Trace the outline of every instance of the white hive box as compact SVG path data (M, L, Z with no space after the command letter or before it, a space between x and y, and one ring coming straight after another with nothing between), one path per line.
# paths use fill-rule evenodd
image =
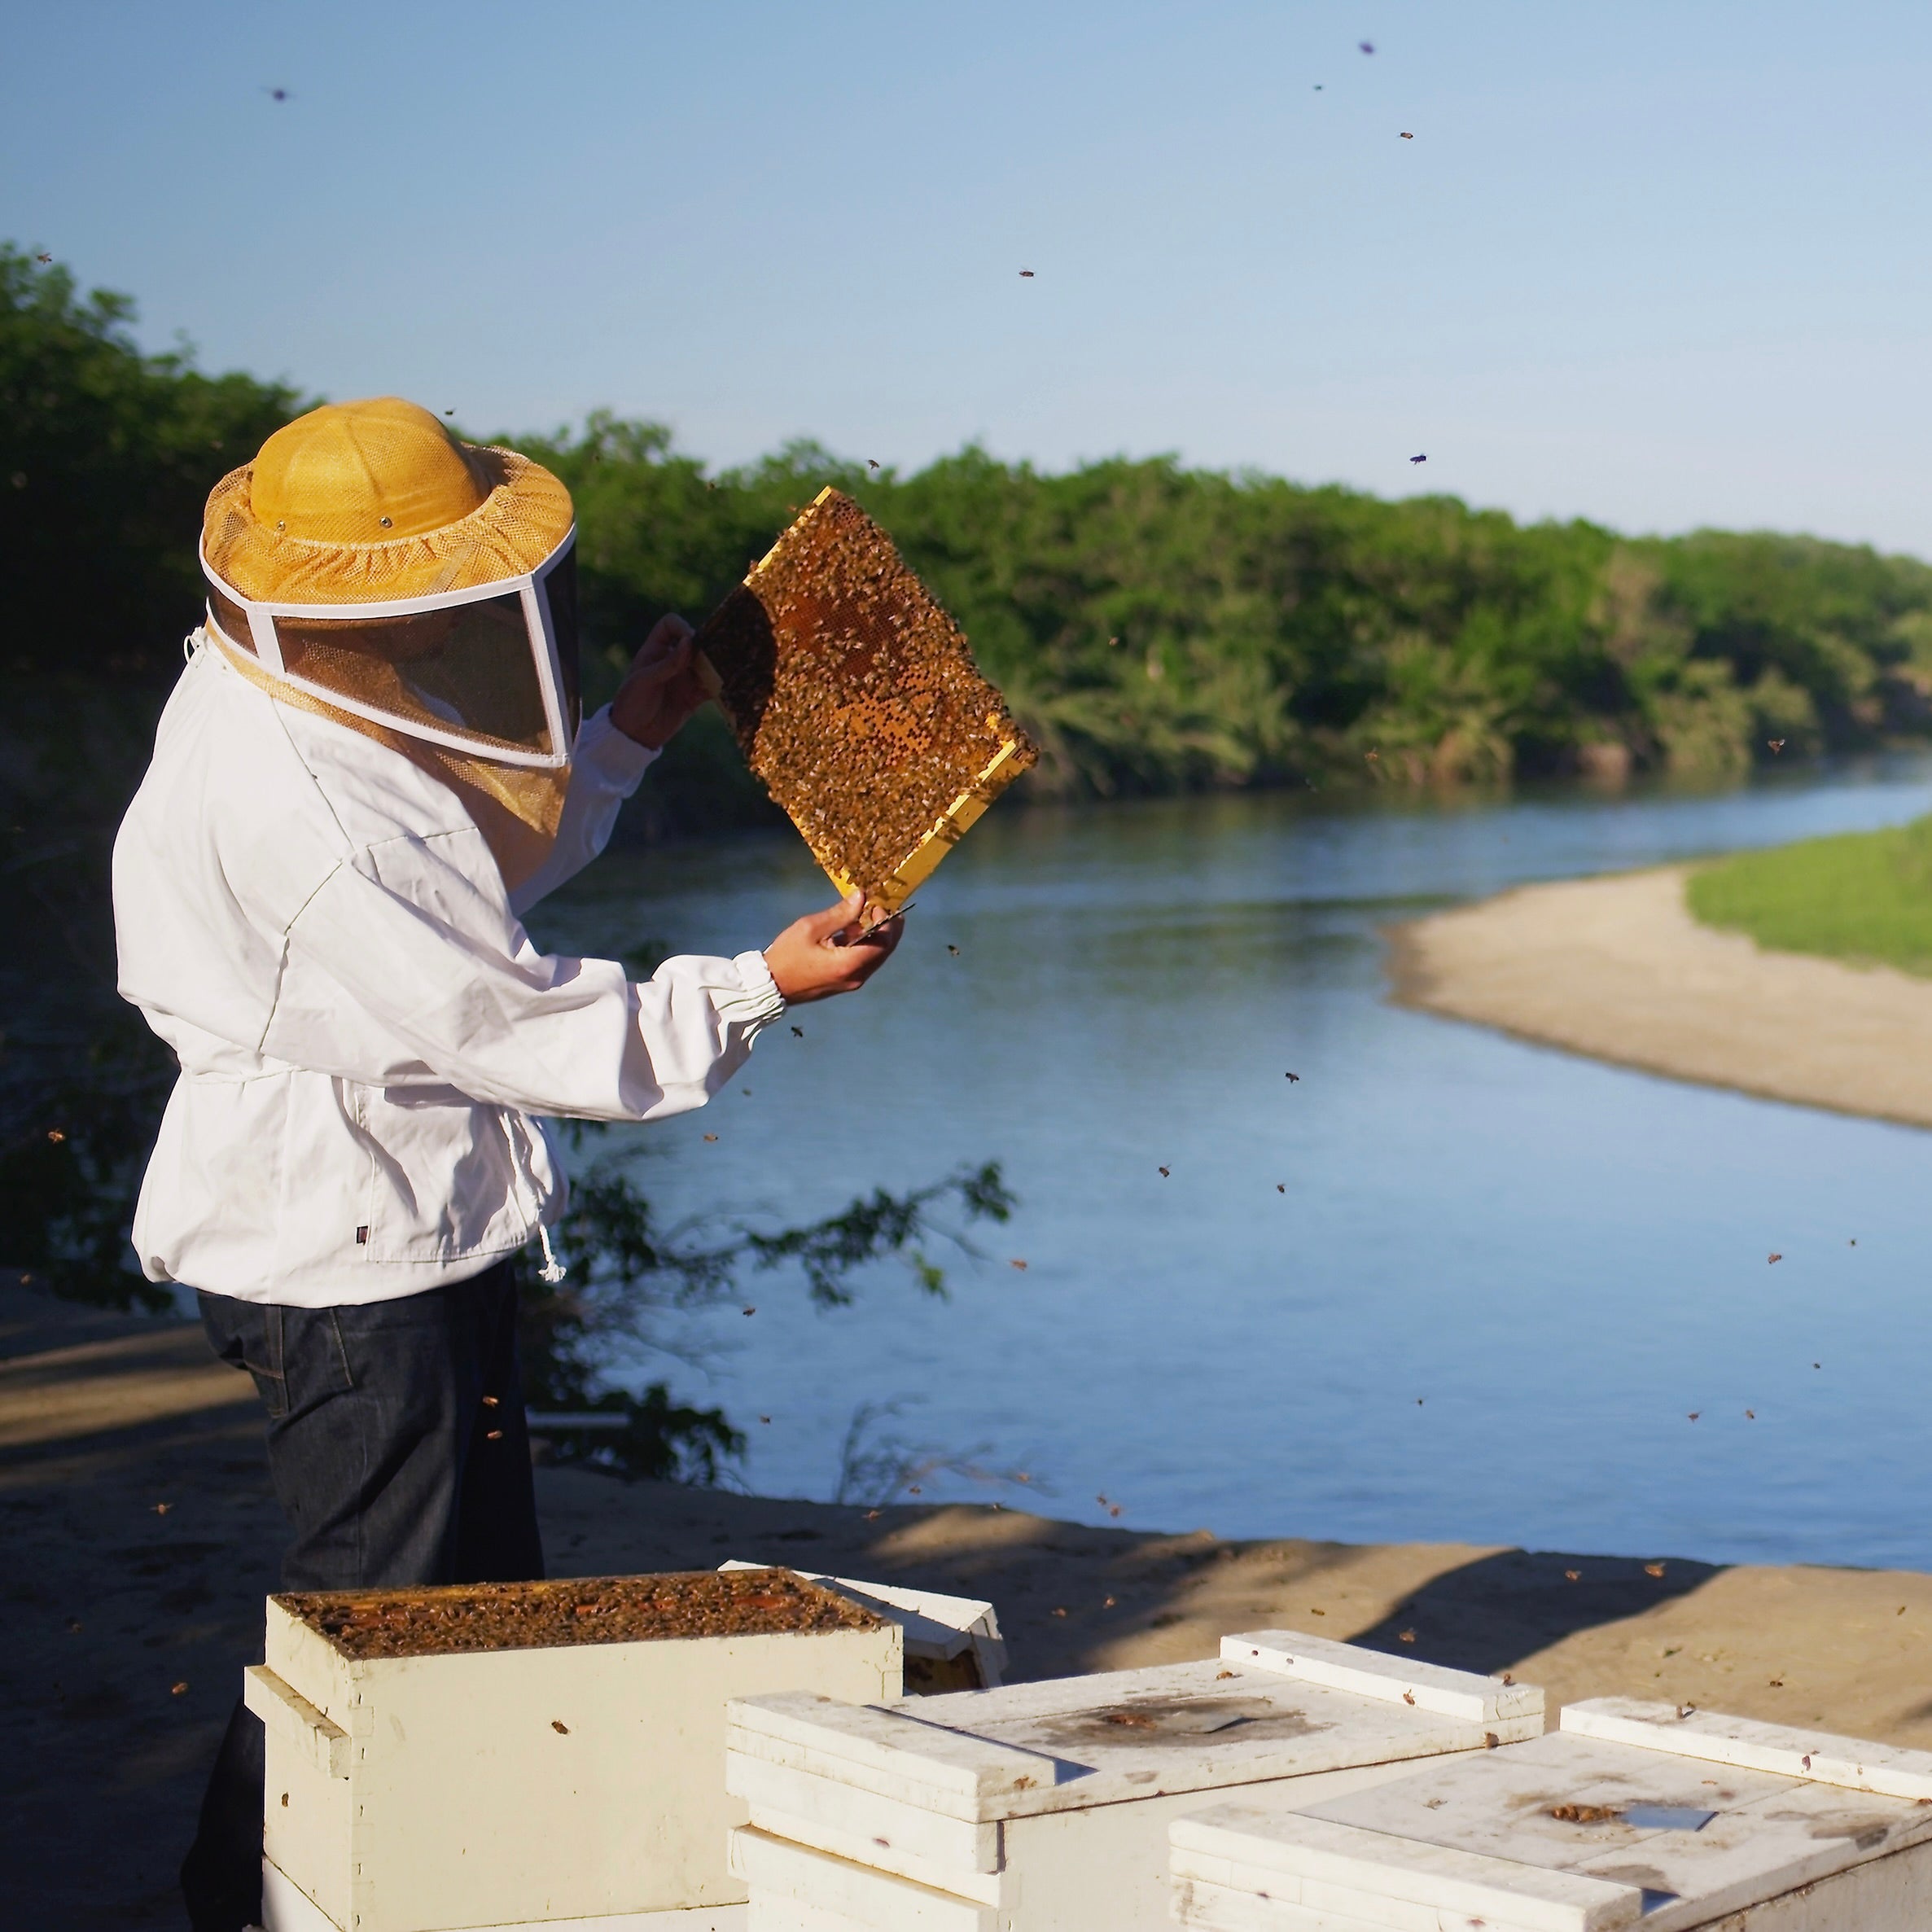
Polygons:
M1000 1634L996 1611L991 1601L800 1571L795 1572L821 1586L835 1590L900 1626L905 1636L905 1689L908 1695L999 1688L1009 1655ZM719 1566L721 1571L730 1571L762 1566L734 1559Z
M727 1869L728 1829L747 1815L724 1790L725 1706L748 1692L793 1689L861 1700L901 1695L901 1634L897 1626L782 1569L269 1598L265 1664L247 1673L246 1700L266 1727L265 1853L269 1932L429 1932L578 1920L693 1932L742 1923L746 1891Z
M1923 1932L1932 1925L1932 1755L1667 1706L1612 1698L1566 1707L1558 1732L1481 1759L1429 1767L1376 1790L1318 1800L1228 1804L1176 1820L1170 1830L1176 1918L1198 1932L1598 1932L1636 1925L1650 1932Z
M1543 1693L1290 1632L1226 1638L1218 1660L909 1700L896 1707L861 1706L804 1694L736 1702L729 1714L727 1787L750 1805L750 1825L733 1833L733 1868L750 1886L752 1932L1148 1932L1170 1924L1167 1831L1170 1820L1230 1786L1329 1794L1402 1775L1415 1760L1541 1734Z

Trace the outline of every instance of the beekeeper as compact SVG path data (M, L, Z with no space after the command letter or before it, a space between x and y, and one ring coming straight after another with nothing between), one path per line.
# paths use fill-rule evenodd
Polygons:
M521 1399L510 1258L557 1220L565 1185L543 1115L638 1122L703 1106L788 1004L856 989L892 951L896 923L861 940L857 899L797 922L761 953L672 958L641 984L614 962L540 953L521 915L602 851L621 802L703 695L681 620L658 623L611 706L580 724L573 508L559 480L514 452L459 443L425 410L390 398L318 408L277 432L208 500L201 548L208 615L160 724L153 761L120 828L113 865L120 986L182 1063L141 1192L133 1235L147 1277L193 1286L217 1352L252 1375L265 1406L272 1479L293 1530L282 1584L293 1590L534 1578L542 1566ZM260 1917L261 1730L238 1705L221 1750L182 1879L197 1932L233 1932Z

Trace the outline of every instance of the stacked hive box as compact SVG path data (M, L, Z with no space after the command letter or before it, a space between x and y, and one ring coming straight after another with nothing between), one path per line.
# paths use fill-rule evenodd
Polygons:
M733 1833L733 1867L751 1888L750 1932L1136 1932L1169 1924L1167 1826L1211 1792L1255 1785L1329 1794L1400 1776L1420 1758L1479 1751L1542 1733L1542 1692L1292 1633L1227 1638L1219 1660L925 1698L892 1710L801 1694L734 1702L729 1714L727 1785L750 1805L751 1825Z
M1377 1789L1320 1799L1229 1804L1176 1820L1170 1833L1176 1917L1198 1932L1600 1932L1638 1925L1650 1932L1921 1932L1932 1924L1932 1755L1614 1698L1566 1707L1559 1732L1483 1758L1430 1767Z
M744 1892L726 1869L727 1830L743 1813L723 1788L725 1713L728 1700L748 1692L797 1688L852 1699L896 1699L902 1691L899 1626L785 1570L270 1598L265 1664L248 1672L246 1700L267 1728L265 1907L274 1932L432 1932L593 1918L617 1926L705 1932L743 1925Z

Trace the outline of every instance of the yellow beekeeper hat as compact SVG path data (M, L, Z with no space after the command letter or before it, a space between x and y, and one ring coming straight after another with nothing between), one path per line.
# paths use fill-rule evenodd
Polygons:
M510 450L462 444L427 410L397 397L322 405L274 432L252 462L230 473L210 493L204 516L203 552L212 572L245 597L265 602L345 602L390 600L481 585L532 572L556 550L572 528L572 498L562 482L539 464Z
M426 410L396 397L322 405L274 433L252 462L229 474L212 491L204 512L201 559L210 587L208 633L232 666L280 702L324 715L395 750L458 791L513 887L542 864L559 825L579 716L573 511L567 488L545 468L510 450L462 444Z

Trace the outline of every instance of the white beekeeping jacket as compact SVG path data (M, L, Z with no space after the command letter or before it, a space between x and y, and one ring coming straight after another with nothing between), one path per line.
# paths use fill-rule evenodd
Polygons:
M453 793L396 752L329 719L275 703L197 637L198 649L161 716L153 761L116 841L113 883L121 990L178 1056L182 1067L143 1182L133 1236L146 1275L248 1300L311 1307L375 1302L462 1279L519 1247L563 1211L566 1183L537 1114L639 1121L696 1108L726 1083L783 1005L760 953L672 958L641 984L613 962L539 954L519 914L598 854L652 756L598 714L581 729L562 825L550 861L512 897L482 836Z

